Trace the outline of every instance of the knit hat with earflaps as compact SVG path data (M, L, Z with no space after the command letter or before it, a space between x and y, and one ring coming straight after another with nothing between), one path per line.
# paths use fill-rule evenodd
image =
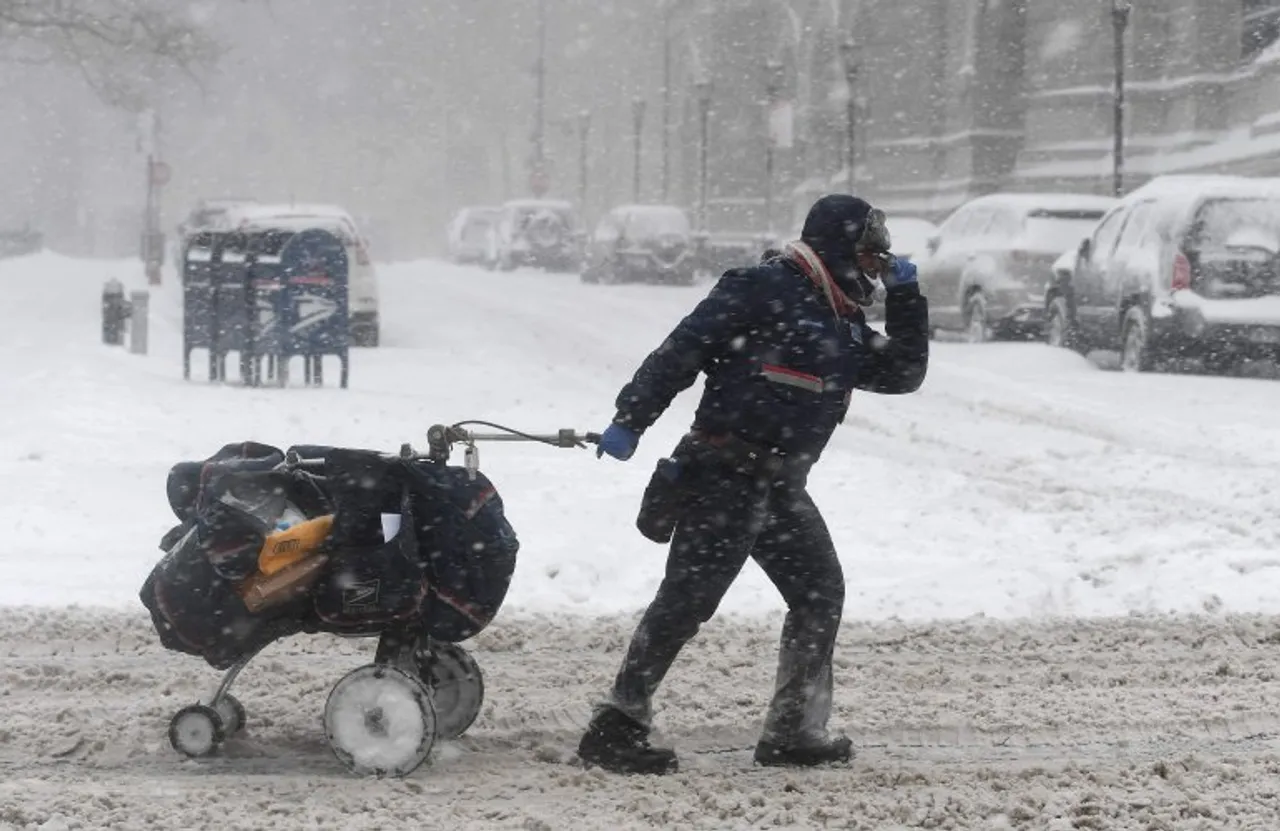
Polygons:
M807 244L821 259L837 282L846 293L855 299L865 296L867 287L859 284L860 273L855 255L855 248L864 237L874 209L867 201L849 194L829 194L816 201L808 213L801 234L801 241ZM881 221L874 236L883 236L883 240L877 238L875 247L888 249L888 236ZM875 217L883 217L878 210Z

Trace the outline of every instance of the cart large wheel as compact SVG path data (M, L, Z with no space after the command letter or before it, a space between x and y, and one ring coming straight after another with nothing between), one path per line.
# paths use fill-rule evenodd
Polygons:
M214 753L225 737L224 723L221 715L217 710L202 704L195 704L181 709L171 719L169 731L170 742L174 749L189 757L196 758L208 756Z
M482 707L484 696L483 676L474 658L463 647L447 642L433 642L429 652L420 653L418 657L421 678L432 691L432 698L437 716L437 733L441 739L452 739L462 735L474 722Z
M418 678L393 666L373 664L357 668L340 679L330 692L324 711L324 724L327 738L337 758L356 775L380 777L402 777L414 771L430 754L437 732L436 718L429 690Z
M225 736L231 736L243 731L246 721L246 712L240 701L232 695L228 693L222 696L215 707L222 721Z

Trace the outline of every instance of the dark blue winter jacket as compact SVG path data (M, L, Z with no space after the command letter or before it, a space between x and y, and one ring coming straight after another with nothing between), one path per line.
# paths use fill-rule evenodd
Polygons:
M926 374L928 355L928 304L914 283L889 289L885 311L887 339L868 327L861 311L850 318L839 318L813 283L788 259L776 258L758 266L726 272L712 290L643 363L618 396L615 422L641 433L653 424L680 392L692 385L701 371L708 376L693 428L714 435L727 433L785 455L802 471L815 462L848 409L853 390L890 394L911 393L920 387Z

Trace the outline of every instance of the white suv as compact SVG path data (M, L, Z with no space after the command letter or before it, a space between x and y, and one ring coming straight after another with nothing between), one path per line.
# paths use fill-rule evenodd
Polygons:
M349 267L349 335L353 346L378 347L380 330L379 297L377 275L369 255L369 247L350 214L337 206L308 204L296 205L276 204L244 205L229 211L226 218L230 230L259 230L272 229L294 231L318 228L330 231L341 239L347 252Z

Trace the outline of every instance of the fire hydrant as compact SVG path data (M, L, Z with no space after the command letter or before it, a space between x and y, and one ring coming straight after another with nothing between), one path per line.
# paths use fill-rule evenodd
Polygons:
M109 345L122 345L123 341L125 325L129 317L128 305L125 299L124 288L120 281L114 278L107 281L103 288L102 297L102 335L103 343Z

